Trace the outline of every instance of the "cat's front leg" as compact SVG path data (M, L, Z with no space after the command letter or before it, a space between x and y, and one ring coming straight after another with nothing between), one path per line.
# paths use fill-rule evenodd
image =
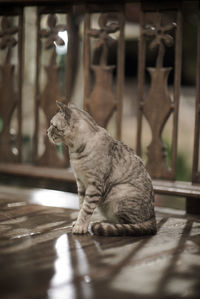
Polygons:
M92 185L87 188L85 197L81 208L76 222L74 226L73 227L72 232L75 234L83 234L88 232L88 227L90 220L91 217L95 209L96 208L101 197L101 195L94 185Z
M86 192L84 184L78 179L77 180L78 196L79 198L80 210L82 207L85 196L85 192Z
M82 183L80 179L76 178L78 192L79 204L79 210L81 210L85 196L85 187L83 183ZM77 220L72 222L72 226L74 227L74 224L75 226Z

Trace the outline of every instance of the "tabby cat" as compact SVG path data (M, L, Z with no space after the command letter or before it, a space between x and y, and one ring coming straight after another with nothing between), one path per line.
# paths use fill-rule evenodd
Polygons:
M80 211L77 219L72 229L73 234L83 234L87 233L91 217L97 206L108 220L105 222L95 222L91 224L91 229L94 234L108 236L130 235L137 236L156 234L156 223L154 209L154 196L151 179L145 168L141 159L135 154L133 150L119 141L112 138L104 128L100 127L88 113L71 104L67 105L57 101L59 112L52 119L47 133L51 142L55 144L63 143L68 146L71 164L74 172L77 184L80 203Z

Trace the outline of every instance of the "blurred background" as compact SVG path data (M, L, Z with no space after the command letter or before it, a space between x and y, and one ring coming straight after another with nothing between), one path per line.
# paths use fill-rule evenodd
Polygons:
M48 11L41 12L38 19L38 12L36 7L29 6L23 9L23 59L21 93L21 105L19 110L16 104L8 116L10 123L6 123L0 112L0 134L6 126L9 126L10 144L13 157L19 155L18 143L18 134L21 129L21 164L47 166L44 162L46 153L46 130L49 124L49 119L44 112L49 110L49 116L55 108L49 107L48 102L42 101L43 98L51 97L50 73L58 76L58 86L52 86L53 91L58 88L60 97L77 105L82 108L84 104L84 79L85 74L84 69L84 20L82 8L77 6L75 10L67 16L61 11L50 18ZM185 1L182 9L183 27L182 65L179 111L176 180L185 181L191 181L192 171L194 139L195 115L196 80L197 51L198 1ZM121 123L121 141L136 150L137 121L138 63L138 46L140 35L140 3L134 3L125 5L124 48L124 72L123 105ZM12 54L8 59L9 44L3 45L1 40L0 52L1 78L0 76L1 88L9 99L4 87L5 81L5 69L12 68L12 77L13 98L17 89L19 65L19 49L13 45ZM166 161L170 166L172 137L173 115L170 115L162 133L162 140L166 148ZM162 196L156 195L156 202L157 206L166 206L181 209L185 209L185 199ZM143 117L142 146L142 157L147 162L147 147L151 143L152 133L147 120ZM117 65L117 41L119 37L119 32L109 34L113 40L109 47L109 51L107 55L107 65ZM5 18L1 15L0 19L1 29L1 37L8 28L19 26L19 16L7 17L10 23L6 24ZM162 66L175 68L175 47L167 47ZM99 63L101 53L95 45L97 39L93 38L90 45L93 50L90 58L94 66ZM117 116L116 110L110 118L107 127L111 135L117 138L116 120ZM146 67L154 67L157 54L157 50L147 50L146 55ZM62 147L57 148L58 161L61 161L62 167L70 169L70 164L65 162L68 155ZM92 29L100 30L99 19L100 13L92 13L90 21ZM167 87L171 98L173 98L174 86L174 71L171 71L167 82ZM150 88L151 81L148 72L145 70L144 94L147 95ZM5 174L1 175L2 182L7 184L16 182L20 184L18 177L13 176L8 178ZM113 91L117 85L117 68L113 72ZM9 33L15 40L19 39L18 32L14 30ZM41 41L38 47L38 33ZM54 188L60 188L59 184L55 184ZM22 122L17 121L20 115ZM1 161L5 162L3 155ZM94 80L94 74L90 77ZM8 158L7 163L12 162ZM2 68L7 64L7 68Z

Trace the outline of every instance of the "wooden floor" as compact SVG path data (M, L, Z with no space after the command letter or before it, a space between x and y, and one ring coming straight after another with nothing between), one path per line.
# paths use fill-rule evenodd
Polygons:
M93 299L162 298L200 298L200 218L193 216L185 216L181 211L161 209L157 210L158 234L152 237L135 238L131 237L96 237L91 235L77 236L71 234L71 222L77 217L78 201L76 195L62 192L40 189L25 189L13 187L0 186L0 299L42 298L59 299L69 299L82 298Z

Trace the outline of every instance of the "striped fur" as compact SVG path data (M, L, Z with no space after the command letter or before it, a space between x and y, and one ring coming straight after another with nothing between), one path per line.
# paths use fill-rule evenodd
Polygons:
M70 161L77 181L79 200L80 198L80 211L76 222L73 227L73 233L80 234L87 233L90 220L94 210L98 207L109 222L97 223L92 224L91 228L93 233L99 235L111 236L128 235L147 235L156 233L156 223L154 209L154 197L151 179L145 168L141 159L136 155L132 149L111 137L106 130L97 125L93 118L86 112L74 106L68 106L58 103L60 110L53 118L48 132L49 140L56 144L62 142L69 147Z
M109 236L122 236L124 235L131 236L152 235L156 233L156 223L154 218L141 223L135 224L118 224L102 222L98 222L91 224L91 229L92 233L96 235Z

